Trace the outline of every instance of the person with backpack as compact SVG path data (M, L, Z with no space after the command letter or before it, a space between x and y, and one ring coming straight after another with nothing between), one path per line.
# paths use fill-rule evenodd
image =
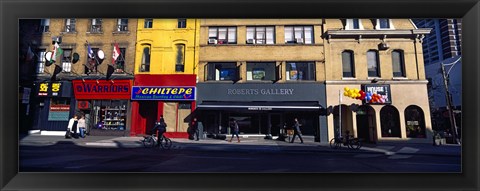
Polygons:
M240 142L239 135L238 136L239 132L239 127L237 121L235 119L231 118L230 120L230 124L229 124L232 134L232 136L230 140L229 141L230 143L235 135L236 135L238 142Z

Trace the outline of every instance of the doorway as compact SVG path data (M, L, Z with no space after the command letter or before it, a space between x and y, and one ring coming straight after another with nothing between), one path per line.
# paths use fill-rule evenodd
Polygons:
M281 114L269 114L270 124L269 124L271 128L270 134L273 136L278 136L280 132L280 130L282 126L282 119Z
M375 133L376 125L375 113L374 109L370 106L366 105L361 105L358 109L356 113L357 131L357 136L366 142L375 142Z

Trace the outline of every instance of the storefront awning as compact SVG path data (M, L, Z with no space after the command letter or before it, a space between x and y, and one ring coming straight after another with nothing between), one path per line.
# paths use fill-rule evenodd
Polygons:
M317 102L260 102L221 102L205 101L197 105L197 109L210 110L244 110L257 111L280 110L318 110L324 108Z

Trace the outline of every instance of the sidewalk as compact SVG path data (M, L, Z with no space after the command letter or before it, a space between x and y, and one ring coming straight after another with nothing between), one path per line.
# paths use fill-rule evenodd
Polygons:
M461 156L461 146L457 145L450 145L434 146L430 144L396 143L392 143L364 144L360 150L351 150L346 147L335 149L330 148L329 143L322 143L314 142L313 136L303 136L304 144L300 144L298 138L294 143L290 143L283 141L264 139L264 136L241 136L241 142L237 143L236 138L231 142L227 142L231 138L227 136L227 140L221 140L208 138L197 141L185 139L173 138L173 145L172 149L181 150L229 151L260 152L311 152L334 153L348 153L371 154L377 154L394 155L398 154L407 155L428 155L451 156ZM120 137L98 136L88 136L83 139L66 139L62 136L29 135L21 137L20 146L47 146L57 144L72 143L79 146L88 147L115 148L143 148L142 141L143 137Z

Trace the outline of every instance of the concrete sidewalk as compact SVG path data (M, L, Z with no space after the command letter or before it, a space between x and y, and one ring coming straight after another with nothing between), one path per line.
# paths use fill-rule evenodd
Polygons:
M198 141L183 139L172 138L173 144L173 149L220 151L251 152L312 152L335 153L344 153L375 154L394 155L398 154L407 155L428 155L451 156L461 156L461 146L457 145L449 145L435 146L428 144L400 143L402 142L389 143L389 142L373 144L364 144L360 150L351 150L346 147L335 149L330 148L329 143L322 143L314 142L313 136L303 136L304 144L300 144L298 138L294 143L290 143L283 141L264 139L264 136L253 136L241 136L241 142L237 143L236 138L231 142L227 142L231 138L227 136L227 140L221 140L208 138ZM65 143L72 143L79 146L88 147L111 148L144 148L142 143L143 137L120 137L98 136L87 136L86 138L72 139L66 139L62 136L31 135L21 136L20 142L20 146L46 146Z

